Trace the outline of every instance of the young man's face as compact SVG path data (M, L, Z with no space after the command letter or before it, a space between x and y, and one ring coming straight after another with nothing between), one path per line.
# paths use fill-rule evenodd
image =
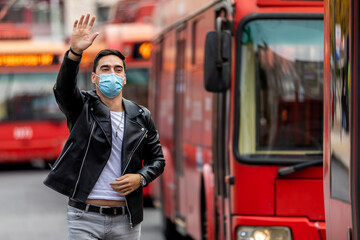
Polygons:
M92 82L98 85L99 83L99 77L95 76L98 75L105 74L109 74L113 73L124 78L123 83L124 86L126 83L126 77L123 62L120 58L114 55L108 55L103 57L99 60L99 61L95 71L96 75L92 72Z

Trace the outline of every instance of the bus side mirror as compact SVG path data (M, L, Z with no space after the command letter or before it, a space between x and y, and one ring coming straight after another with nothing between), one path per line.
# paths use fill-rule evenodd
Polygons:
M230 88L231 76L231 55L232 41L231 34L227 31L215 32L217 31L212 31L207 34L206 38L205 47L204 72L204 81L205 89L210 92L221 92L225 91Z

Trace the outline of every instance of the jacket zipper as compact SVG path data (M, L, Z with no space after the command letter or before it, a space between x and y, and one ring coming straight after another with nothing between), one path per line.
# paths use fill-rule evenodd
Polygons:
M61 162L63 158L66 154L73 144L73 142L72 142L65 151L63 155L55 162L54 166L51 167L52 171L54 171L60 163Z
M88 151L90 143L91 138L95 127L95 121L92 126L91 132L89 137L87 146L85 154L83 158L81 166L78 177L76 183L72 196L72 198L74 198L80 178L82 171L86 156L87 156Z
M131 161L131 159L134 153L137 149L145 137L146 137L148 130L146 130L142 137L134 149L131 153L130 157L129 158L129 162L128 160L127 164L122 173L123 176L128 166Z
M129 156L129 160L126 166L123 171L122 175L124 175L125 172L128 166L131 161L131 159L134 153L139 146L143 140L147 135L148 130L146 130L142 137L134 149L131 153L130 158ZM133 229L133 226L131 213L128 206L126 197L125 195L125 200L127 209L129 213L130 228Z
M130 228L133 229L132 217L130 212L129 209L127 202L126 195L125 197L126 207L128 211L129 214L129 218Z

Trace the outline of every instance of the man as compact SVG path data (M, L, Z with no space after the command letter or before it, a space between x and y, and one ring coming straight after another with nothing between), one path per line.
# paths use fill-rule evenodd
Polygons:
M100 51L94 60L94 65L91 80L97 86L95 91L80 91L76 84L76 79L82 54L93 42L99 33L90 34L96 18L87 14L74 22L70 45L70 50L66 52L54 89L55 97L60 108L66 116L70 135L61 154L53 166L51 171L44 183L49 187L69 197L68 216L68 223L69 239L139 239L141 228L140 224L143 219L143 203L142 188L148 184L163 172L165 163L157 131L147 109L123 98L122 93L123 86L126 85L126 71L125 58L119 51L108 49Z

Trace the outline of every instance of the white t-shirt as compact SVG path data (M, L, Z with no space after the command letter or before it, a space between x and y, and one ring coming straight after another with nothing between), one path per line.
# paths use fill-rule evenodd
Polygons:
M115 112L111 111L112 138L112 147L110 156L107 163L102 172L93 189L87 199L95 199L118 200L125 200L125 198L118 195L118 193L113 190L110 185L111 182L116 182L115 179L121 177L121 160L122 146L124 131L124 112Z

